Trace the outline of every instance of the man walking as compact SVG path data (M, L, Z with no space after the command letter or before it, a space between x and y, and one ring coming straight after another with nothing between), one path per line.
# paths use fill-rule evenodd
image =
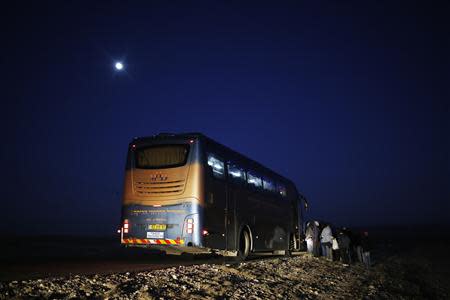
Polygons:
M321 233L320 238L322 250L322 255L328 259L329 260L333 260L332 251L332 243L333 237L331 228L328 224L323 229Z

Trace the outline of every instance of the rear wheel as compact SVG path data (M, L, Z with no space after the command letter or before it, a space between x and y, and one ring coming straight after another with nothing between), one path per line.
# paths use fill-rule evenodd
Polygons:
M250 236L247 230L243 230L240 235L238 253L236 258L241 261L245 260L249 254L250 250Z
M297 242L297 237L296 239L295 234L291 234L289 240L289 249L285 252L287 256L291 256L292 254L292 252L296 251L298 247Z

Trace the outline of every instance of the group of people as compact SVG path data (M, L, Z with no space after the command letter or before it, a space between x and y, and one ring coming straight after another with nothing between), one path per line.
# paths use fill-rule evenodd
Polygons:
M340 261L347 264L357 261L362 262L368 269L371 265L370 254L371 246L367 231L360 233L355 233L344 227L334 231L331 226L318 221L311 221L306 224L305 238L308 252L315 256L322 256L329 260Z

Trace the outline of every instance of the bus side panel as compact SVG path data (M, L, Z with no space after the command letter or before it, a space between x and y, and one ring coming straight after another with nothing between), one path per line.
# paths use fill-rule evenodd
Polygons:
M237 205L245 195L245 190L242 189L242 186L238 185L234 185L229 183L228 185L227 200L227 209L226 213L227 217L226 230L226 238L227 250L233 251L238 250L238 246L237 242L239 231L238 233L239 226L237 218Z
M226 218L227 185L225 180L214 178L208 168L207 168L205 179L205 195L205 208L203 228L209 232L204 238L204 246L213 249L226 249L226 227L225 229Z
M255 251L262 251L267 249L266 240L271 226L269 225L271 222L267 217L267 213L265 209L265 206L261 198L258 194L253 191L249 191L246 201L243 204L243 212L247 218L250 220L249 224L252 230L254 243L254 247L253 247Z
M303 226L304 218L303 219L304 211L303 213L304 206L304 202L303 202L305 198L298 193L295 187L293 187L292 190L291 204L292 216L292 224L290 225L292 229L292 231L296 236L299 240L301 242L304 238L304 230Z
M286 197L280 198L274 198L273 200L275 208L277 206L276 213L274 216L276 219L275 225L273 230L274 246L274 250L287 250L289 246L289 235L291 231L292 217L292 212L290 199Z

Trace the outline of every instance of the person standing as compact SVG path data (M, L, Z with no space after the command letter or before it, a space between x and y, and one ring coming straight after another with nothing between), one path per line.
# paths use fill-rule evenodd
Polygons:
M359 239L360 239L357 234L355 234L352 230L349 229L345 230L345 232L350 240L350 250L349 248L351 260L352 262L356 262L359 261L357 253L357 247L359 243Z
M361 243L362 257L362 261L366 268L370 268L371 264L371 260L370 253L372 246L368 236L368 232L366 231L364 231L361 238Z
M308 222L306 228L305 235L305 239L307 246L307 252L311 254L313 253L313 229L312 222Z
M332 231L330 225L326 225L322 230L320 237L320 239L322 250L322 255L328 259L329 260L333 260L332 251L332 244L333 238Z
M359 233L359 232L355 234L354 233L352 243L356 258L357 261L361 263L363 263L363 257L362 252L363 254L362 246L362 242L361 244L362 238L362 233Z
M337 238L334 237L332 243L333 260L334 259L336 261L340 260L340 256L339 245Z
M345 232L345 227L344 229L340 231L337 240L338 238L338 243L340 251L340 258L343 263L347 264L351 263L350 244L350 239L346 233Z
M320 253L319 248L319 223L316 221L312 221L307 223L307 226L305 234L305 238L307 245L307 252L317 257Z
M319 257L320 255L320 231L319 227L320 225L318 221L314 221L313 232L313 254L315 257Z

